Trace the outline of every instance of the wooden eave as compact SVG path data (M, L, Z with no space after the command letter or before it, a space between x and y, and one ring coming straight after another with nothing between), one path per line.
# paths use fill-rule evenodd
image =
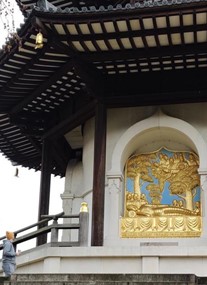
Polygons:
M186 3L181 1L175 2L166 0L163 5L153 4L131 5L127 7L90 8L80 10L68 9L47 10L43 8L34 8L29 17L18 33L22 43L21 47L11 39L11 49L0 53L0 114L0 150L12 161L31 168L39 169L41 165L41 156L42 138L55 139L54 148L56 150L53 168L53 173L63 176L67 163L63 157L74 158L75 150L70 147L65 147L65 141L61 139L66 133L81 125L94 115L94 107L97 100L102 100L110 108L163 104L202 102L207 102L205 77L207 66L207 1ZM36 33L41 30L44 37L44 45L42 49L35 49L35 43ZM64 147L64 153L57 145L57 138ZM17 146L14 141L18 142Z

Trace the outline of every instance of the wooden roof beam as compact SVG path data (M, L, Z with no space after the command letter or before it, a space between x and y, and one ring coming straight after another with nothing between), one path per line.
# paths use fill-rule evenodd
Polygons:
M140 49L134 50L132 49L128 50L124 50L116 51L118 50L104 52L104 51L92 53L88 52L88 53L81 54L80 56L83 60L87 60L92 62L95 61L111 61L120 60L137 59L153 57L157 57L161 58L167 56L178 56L176 55L185 56L191 54L207 53L207 43L202 43L198 44L187 44L183 47L179 46L173 46L157 47L145 49Z
M43 36L47 36L47 30L40 19L37 17L33 17L31 20L32 25L38 30L42 30L40 31L45 35Z
M49 86L51 85L59 78L67 72L71 70L73 68L73 64L72 60L71 60L61 67L60 70L56 71L51 77L42 84L29 96L28 96L22 101L13 108L10 112L10 114L14 114L20 112L24 107L41 93Z
M46 139L47 138L52 139L57 138L65 134L84 123L87 120L94 116L95 110L95 103L96 101L94 100L86 105L79 111L78 111L73 115L69 117L62 121L43 135L42 139Z
M78 53L73 50L66 45L60 42L60 41L57 37L52 39L52 46L57 50L59 50L67 54L73 58L74 69L75 69L77 75L82 79L90 93L95 97L99 97L99 98L104 94L104 90L106 90L107 86L106 82L103 79L103 75L98 73L100 72L96 69L89 63L85 60L83 61Z
M40 165L41 161L41 155L32 156L29 158L28 159L28 155L25 159L23 155L20 155L18 159L18 165L22 165L23 166L28 165L28 164L32 166L28 166L26 167L35 168L36 172L38 170L40 170L41 164ZM15 157L13 157L14 161L13 159L12 161L16 162L15 159ZM11 160L11 157L11 156L7 158L10 160ZM29 164L28 162L29 159Z
M70 42L75 41L79 41L81 38L81 41L89 41L87 40L93 41L102 40L117 39L117 35L121 38L125 38L142 37L160 35L165 35L172 34L181 33L181 26L176 26L178 27L169 27L148 29L132 30L117 32L112 32L107 34L107 35L103 33L99 34L84 34L78 35L80 34L74 35L69 35L70 37ZM206 24L201 24L193 25L194 24L187 26L182 26L182 34L183 33L194 32L205 31L206 29ZM59 39L62 41L67 41L68 37L68 35L58 35Z
M35 129L29 126L27 127L25 127L22 131L22 135L23 133L26 137L33 138L39 138L43 135L44 131L42 130L33 130Z
M191 91L187 91L165 92L156 92L145 94L147 93L141 93L137 94L137 93L127 95L127 100L125 95L116 93L113 97L108 97L104 100L106 104L109 108L115 108L142 106L156 105L165 104L173 104L192 103L207 102L207 90L195 90Z
M10 122L13 125L15 125L19 127L23 127L22 133L23 133L28 136L28 135L32 137L41 137L43 134L45 130L45 123L46 121L50 121L50 122L54 121L54 114L43 113L39 114L26 112L20 112L17 117L16 113L9 116Z
M63 173L64 172L65 172L69 159L74 157L73 151L69 145L64 137L61 137L61 140L53 140L52 142L53 158L60 167L61 167Z
M22 76L37 62L38 62L39 58L45 53L46 49L46 47L45 47L42 49L37 50L37 54L28 62L30 63L24 64L26 65L14 73L11 77L12 78L8 80L3 88L1 88L1 94L3 94L6 89L7 91L8 87L8 86L12 85L14 81L18 78Z

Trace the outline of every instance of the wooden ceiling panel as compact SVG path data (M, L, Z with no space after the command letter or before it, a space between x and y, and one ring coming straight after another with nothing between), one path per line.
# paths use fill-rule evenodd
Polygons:
M94 102L101 98L109 107L154 104L167 104L183 102L205 101L207 87L201 79L205 77L207 66L207 6L205 1L186 3L178 0L174 6L169 0L163 0L160 5L150 1L76 1L56 0L42 1L43 5L40 9L34 0L18 0L19 4L27 15L27 20L18 33L21 40L21 46L11 41L11 46L0 53L0 115L0 149L11 160L24 166L40 169L41 165L41 156L42 138L60 136L78 127L94 114ZM67 162L60 163L57 154L53 164L53 173L63 175ZM42 32L44 40L42 49L36 49L36 35L38 31ZM74 157L71 146L67 155L56 144L55 148L59 157ZM200 74L197 79L194 74ZM181 82L182 77L186 78Z

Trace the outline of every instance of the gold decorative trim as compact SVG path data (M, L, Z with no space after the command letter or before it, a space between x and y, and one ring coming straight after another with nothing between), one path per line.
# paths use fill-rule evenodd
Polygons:
M157 217L151 218L147 217L141 218L121 218L121 238L158 238L163 237L161 238L180 237L199 237L201 234L201 230L202 222L201 217L188 217Z
M199 163L198 156L191 152L172 151L163 147L155 152L135 155L129 158L126 164L125 171L125 194L124 215L121 219L121 232L120 234L122 238L159 237L197 237L201 235L202 225L200 195L200 178L198 172Z

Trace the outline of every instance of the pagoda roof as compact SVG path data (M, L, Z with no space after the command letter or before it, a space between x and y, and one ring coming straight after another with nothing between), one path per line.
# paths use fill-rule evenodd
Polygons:
M64 176L68 160L80 157L82 147L82 143L74 143L74 134L81 133L85 121L94 116L94 109L96 102L100 100L105 103L108 108L116 108L137 106L202 102L207 101L205 76L207 65L207 1L175 0L152 1L119 4L120 1L106 1L115 4L97 6L98 1L88 1L94 5L80 7L73 4L81 1L42 1L38 7L33 0L19 0L19 5L27 5L27 11L28 15L21 27L0 52L0 150L8 159L17 164L38 170L41 166L41 152L43 139L50 139L54 146L53 174ZM40 31L43 35L44 40L42 49L36 48L35 37Z

